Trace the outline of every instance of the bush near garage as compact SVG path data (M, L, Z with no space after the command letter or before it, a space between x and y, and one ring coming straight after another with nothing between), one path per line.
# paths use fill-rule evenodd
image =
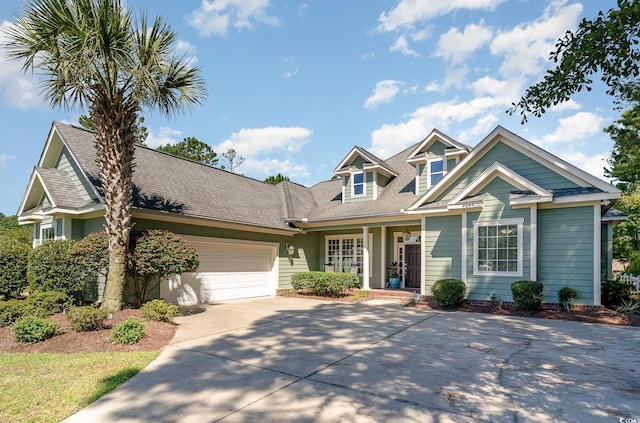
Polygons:
M570 311L571 305L575 300L579 298L579 291L572 287L562 287L558 292L558 298L560 303L563 307L565 311Z
M145 303L140 309L141 314L146 320L165 322L170 323L174 323L173 318L177 315L179 310L176 305L168 304L165 300L159 299L155 299Z
M292 275L292 286L295 291L302 291L314 295L336 297L342 294L346 290L359 287L360 283L357 275L349 273L329 272L312 271L308 272L297 273Z
M102 329L104 324L104 320L106 320L109 314L108 310L99 309L89 306L85 306L81 307L72 307L67 313L67 318L71 325L74 331L79 332L93 331Z
M129 317L126 321L115 326L110 333L110 337L113 343L120 344L126 344L131 345L137 343L144 335L145 324L135 317Z
M13 299L6 301L0 301L0 327L11 325L16 321L25 316L31 316L42 317L61 312L65 308L69 306L70 302L69 298L64 293L52 291L46 292L36 292L23 299Z
M516 307L525 314L532 314L541 310L542 306L542 301L541 299L544 287L542 283L535 281L524 280L522 281L518 281L511 284L511 288L512 294Z
M28 285L27 280L27 270L29 253L32 249L29 245L9 237L0 236L0 297L6 300L13 298L19 298L26 289Z
M466 286L463 281L455 279L443 279L435 282L431 288L435 301L442 307L457 307L463 304L466 292Z

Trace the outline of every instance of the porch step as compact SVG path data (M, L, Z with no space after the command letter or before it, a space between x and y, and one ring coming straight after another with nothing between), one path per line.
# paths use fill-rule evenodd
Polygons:
M383 299L404 300L408 301L412 299L417 290L394 289L371 289L370 298L377 299Z

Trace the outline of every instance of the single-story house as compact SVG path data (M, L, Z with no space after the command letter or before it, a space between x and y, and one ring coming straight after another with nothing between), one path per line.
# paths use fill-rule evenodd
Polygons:
M511 302L510 283L519 280L538 280L544 284L544 302L557 302L557 291L566 285L578 288L581 304L600 305L600 284L611 276L612 226L623 217L611 210L611 202L620 197L620 190L499 126L472 148L436 130L419 142L385 160L355 145L334 169L335 178L307 187L287 181L274 185L136 145L134 181L135 229L160 228L181 234L197 248L201 263L198 271L162 282L158 295L180 305L276 294L277 289L291 288L291 275L299 271L320 270L357 273L364 288L386 288L389 262L400 263L401 286L430 296L433 283L442 278L456 278L466 282L468 299L486 300L492 295ZM92 133L81 127L54 122L39 161L32 174L18 213L20 223L34 224L34 245L54 239L79 239L103 227L104 207Z

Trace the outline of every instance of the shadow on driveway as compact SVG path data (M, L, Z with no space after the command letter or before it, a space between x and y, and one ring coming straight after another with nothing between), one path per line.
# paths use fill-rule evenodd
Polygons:
M206 312L184 318L173 342L152 364L116 390L69 418L67 422L145 422L354 421L485 422L616 421L640 416L639 354L640 330L636 328L458 312L438 312L404 308L399 305L344 304L279 297L209 306Z

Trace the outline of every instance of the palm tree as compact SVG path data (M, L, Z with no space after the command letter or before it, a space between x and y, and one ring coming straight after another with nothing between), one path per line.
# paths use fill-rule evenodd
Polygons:
M106 227L109 238L109 269L102 308L115 311L122 306L128 244L132 222L132 176L134 168L135 129L138 112L144 107L155 109L168 116L178 112L184 112L205 99L206 89L198 67L191 66L185 58L177 56L172 46L177 37L160 16L151 25L144 14L139 19L119 0L29 0L23 8L23 14L7 32L9 42L5 45L11 58L23 62L23 71L37 69L45 78L42 87L43 96L55 107L69 108L86 106L95 125L94 138L104 199Z

